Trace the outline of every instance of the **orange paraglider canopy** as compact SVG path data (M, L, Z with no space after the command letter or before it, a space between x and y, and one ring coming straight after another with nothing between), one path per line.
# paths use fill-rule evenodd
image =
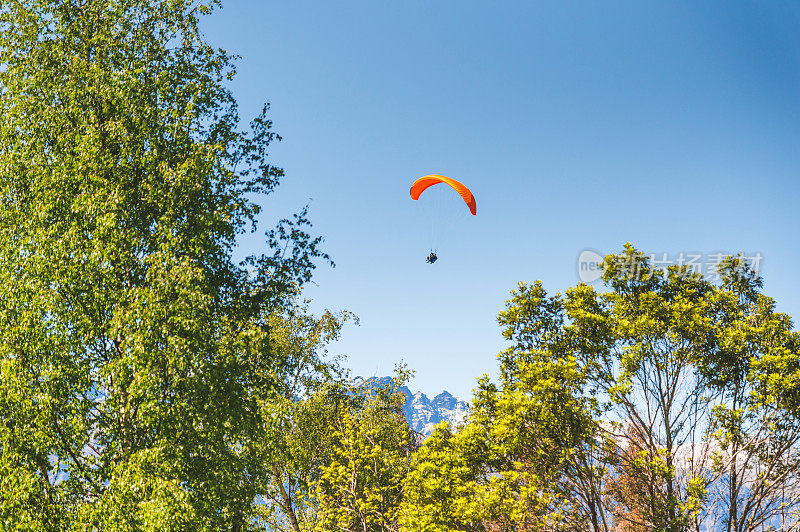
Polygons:
M427 175L416 180L412 185L410 192L412 200L418 200L423 191L432 186L439 183L444 183L450 186L460 195L467 205L472 215L476 215L476 202L474 197L470 190L465 185L454 179L439 175L431 174L433 175Z

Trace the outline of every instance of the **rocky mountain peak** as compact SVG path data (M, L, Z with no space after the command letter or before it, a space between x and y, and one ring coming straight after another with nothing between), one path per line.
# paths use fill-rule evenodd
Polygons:
M412 429L426 437L432 433L435 426L443 421L448 421L453 426L463 424L469 412L469 403L461 401L446 391L435 396L432 401L425 393L418 391L413 393L405 386L401 386L397 390L406 397L403 409L408 422ZM366 384L382 387L392 386L392 377L375 377L362 380Z

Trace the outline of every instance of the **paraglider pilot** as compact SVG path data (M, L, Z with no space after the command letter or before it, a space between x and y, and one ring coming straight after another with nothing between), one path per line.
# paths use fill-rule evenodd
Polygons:
M431 264L435 263L438 258L435 252L431 251L430 255L426 258L426 262L430 264Z

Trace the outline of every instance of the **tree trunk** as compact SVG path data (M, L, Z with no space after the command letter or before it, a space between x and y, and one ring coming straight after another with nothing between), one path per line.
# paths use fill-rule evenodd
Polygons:
M277 466L273 465L273 472L277 481L276 483L279 489L282 500L282 506L289 520L293 530L296 532L300 532L299 524L295 513L293 509L292 501L284 487L281 477L278 470Z

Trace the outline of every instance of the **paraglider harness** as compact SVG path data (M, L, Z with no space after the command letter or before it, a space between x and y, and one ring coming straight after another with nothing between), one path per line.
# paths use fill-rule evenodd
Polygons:
M426 257L426 261L428 264L432 264L435 263L438 258L435 252L433 251L431 251L431 252L427 258Z

